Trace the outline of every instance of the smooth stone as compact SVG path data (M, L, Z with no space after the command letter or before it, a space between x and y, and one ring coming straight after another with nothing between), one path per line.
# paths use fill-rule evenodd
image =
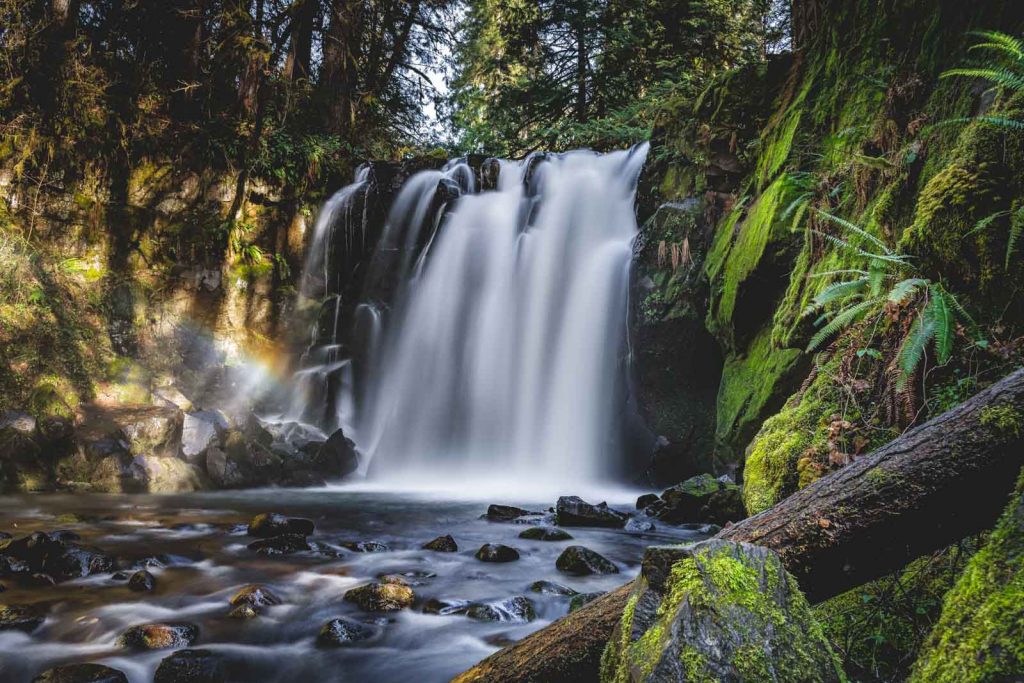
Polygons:
M408 607L414 602L415 594L409 586L398 584L372 583L351 589L344 594L344 599L357 605L362 609L369 612L390 611L396 611Z
M45 617L38 607L30 605L0 605L0 631L17 630L27 633L35 631L44 622Z
M466 609L466 614L469 618L480 621L492 621L512 623L525 623L535 620L536 614L532 602L524 596L516 596L505 600L483 603L473 603Z
M133 626L126 630L120 637L118 641L119 646L132 649L151 650L188 647L198 639L199 629L197 625L189 623L168 624L158 623L151 623Z
M285 534L262 539L251 543L246 547L256 552L267 555L285 555L305 551L310 551L314 549L309 543L304 536L296 534Z
M286 534L308 536L313 533L315 526L312 520L301 518L289 518L277 513L263 513L255 516L250 522L247 531L248 535L260 538L269 538Z
M128 586L131 590L139 592L148 592L154 590L155 586L155 577L149 572L145 570L141 570L132 574L128 582Z
M557 541L572 540L573 536L564 530L553 527L537 526L525 530L519 534L519 537L524 539L546 541Z
M229 602L233 606L248 605L255 608L260 607L278 605L283 601L267 587L260 584L250 584L243 587L233 595Z
M317 639L317 645L325 647L334 647L347 645L352 643L371 639L376 635L376 631L372 628L358 622L342 618L338 618L328 622L320 629Z
M256 618L261 614L255 608L247 604L242 604L230 610L227 614L229 618L241 620L247 620Z
M426 543L421 547L424 549L439 552L457 552L458 548L457 544L451 535L446 535L444 536L440 536Z
M513 506L490 504L485 515L486 519L492 521L507 522L526 515L537 514L518 507Z
M636 502L636 509L641 510L647 507L656 501L659 500L659 496L656 494L650 493L652 494L646 494L639 496Z
M625 524L627 519L626 515L610 508L604 503L593 505L576 496L563 496L558 499L556 506L556 515L557 523L561 526L590 526L612 528L622 528Z
M468 609L471 603L464 600L449 600L434 598L426 600L421 611L426 614L435 614L445 616L465 613Z
M655 524L648 519L632 518L627 523L623 529L628 532L641 533L654 531L656 529Z
M175 652L161 661L154 675L153 683L224 683L227 679L226 667L223 658L219 655L206 649L186 649Z
M120 671L97 663L81 663L58 666L50 669L32 679L32 683L129 683L126 675Z
M341 547L353 552L366 553L388 552L390 550L388 546L382 543L375 541L359 541L357 542L344 542L340 543Z
M604 592L592 592L590 593L581 593L574 596L570 599L569 608L569 614L581 608L590 602L605 594Z
M573 575L612 574L619 572L617 566L596 552L583 546L570 546L560 555L556 562L556 568L560 571Z
M479 549L475 555L476 559L486 562L501 563L515 561L520 558L519 552L515 549L501 544L485 544Z
M535 582L529 586L529 590L536 593L552 595L569 596L574 596L579 593L571 588L555 582L545 580L541 580Z

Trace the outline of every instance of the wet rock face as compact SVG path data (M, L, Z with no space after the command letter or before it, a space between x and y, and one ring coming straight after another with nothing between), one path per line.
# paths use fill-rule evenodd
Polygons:
M221 445L221 438L230 426L226 417L218 411L198 411L184 415L181 442L181 453L185 460L194 464L204 462L208 450L212 447Z
M556 507L556 515L557 523L561 526L586 526L616 528L622 528L628 519L627 515L611 509L604 503L593 505L576 496L564 496L559 498Z
M197 625L188 623L171 624L155 623L132 626L124 632L118 640L119 646L131 649L142 650L152 650L189 647L198 639L199 629Z
M688 522L712 523L722 525L740 520L746 517L740 487L725 477L717 479L708 474L701 474L668 489L663 493L660 499L650 504L645 511L648 515L673 524Z
M437 552L457 552L458 548L457 544L451 535L447 535L438 537L426 543L422 547L423 549L430 550Z
M330 621L321 628L317 638L317 644L322 647L338 647L347 645L352 643L372 639L376 634L376 630L369 626L349 619L339 618Z
M40 674L32 679L32 683L128 683L128 679L124 673L115 669L96 663L82 663L76 664L64 665L52 668Z
M485 544L479 549L475 555L476 559L485 562L501 563L514 561L518 560L520 556L517 550L508 546L497 544Z
M351 589L344 594L344 599L357 605L365 611L374 612L396 611L408 607L413 603L415 596L413 589L406 585L395 583L373 583Z
M612 574L620 572L616 565L596 552L583 546L570 546L562 553L556 561L556 568L565 573L580 576L598 574Z
M520 538L531 540L550 541L562 541L574 539L572 535L565 531L554 527L536 526L525 530L519 534Z
M45 621L45 616L41 609L30 605L0 605L0 631L15 630L30 633L36 630Z
M318 450L316 456L316 464L320 470L332 478L340 478L350 475L358 469L359 459L354 442L345 435L342 430L338 428Z
M471 603L466 610L466 616L472 619L480 621L496 621L512 623L525 623L535 620L536 614L532 602L524 596L516 596L505 600L483 603Z
M796 683L838 683L842 679L839 666L808 604L774 552L760 547L711 539L694 545L653 547L645 555L642 572L602 660L602 680L665 682L712 680L728 683L745 683L751 681L784 681Z
M227 679L226 667L222 657L211 651L202 649L185 649L174 653L161 661L154 675L154 683L224 683Z
M310 520L301 518L289 518L277 513L264 513L253 517L248 526L247 535L259 538L268 538L288 534L296 534L304 537L312 534L316 525Z

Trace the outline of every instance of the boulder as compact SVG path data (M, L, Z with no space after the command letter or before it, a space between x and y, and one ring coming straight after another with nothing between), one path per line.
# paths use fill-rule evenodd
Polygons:
M247 605L255 608L278 605L283 601L267 587L260 584L250 584L243 587L233 595L229 602L233 606Z
M249 536L260 538L268 538L285 534L294 534L304 536L308 536L312 534L315 528L313 521L305 518L289 518L277 513L264 513L254 516L248 526L247 532Z
M227 453L219 447L211 446L206 450L205 459L205 467L208 475L219 488L240 488L245 486L249 480L247 475L236 461L228 458Z
M525 530L519 534L520 538L531 540L550 541L559 541L572 540L574 537L564 530L553 527L541 526L536 526Z
M571 613L581 608L588 603L605 594L604 592L592 592L588 593L582 593L572 596L569 603L569 612Z
M157 623L150 623L133 626L126 630L118 639L118 646L126 648L140 650L151 650L188 647L198 639L199 629L197 625L189 623L177 623L173 624Z
M227 674L225 662L219 654L203 649L184 649L176 652L161 661L154 675L153 683L224 683L227 679Z
M35 605L0 605L0 631L15 630L30 633L36 630L45 621L45 613Z
M574 596L579 593L573 589L558 583L544 580L533 582L529 587L529 591L537 593L551 595L570 596Z
M641 510L647 507L658 500L659 500L659 495L651 493L653 494L646 494L639 496L636 502L636 509Z
M520 517L528 515L537 514L524 509L513 506L490 504L485 514L485 518L491 521L504 522L512 521Z
M150 455L141 455L134 458L131 467L139 486L144 490L150 493L173 493L190 492L210 488L202 472L193 465L174 457Z
M413 590L408 586L395 583L371 583L351 589L344 594L344 599L355 604L365 611L374 612L396 611L408 607L412 604L415 597Z
M565 573L579 576L597 574L612 574L620 572L616 565L596 552L583 546L570 546L563 551L556 561L556 568Z
M185 414L183 422L181 441L181 453L185 460L194 464L204 462L209 448L221 445L221 437L230 428L227 418L218 411L198 411Z
M186 397L179 389L172 385L166 385L154 389L152 393L153 404L169 408L176 408L182 411L190 411L194 408L191 400Z
M457 544L451 535L447 535L443 536L440 536L424 544L421 548L437 552L457 552L458 548Z
M32 679L32 683L128 683L128 679L123 672L100 664L92 663L79 663L59 666L49 669Z
M699 544L648 548L642 571L602 660L602 680L663 682L716 680L725 683L747 683L751 681L785 681L789 683L838 683L846 678L807 602L775 553L763 547L711 539Z
M249 549L261 554L274 556L292 554L297 552L310 551L314 550L314 546L307 541L306 537L298 534L284 534L261 539L253 542L247 546Z
M359 465L359 458L353 441L345 436L342 430L338 429L330 435L327 441L320 446L315 457L316 464L320 470L332 478L342 478L356 471Z
M516 596L505 600L482 603L471 603L465 613L469 618L480 621L495 621L511 623L527 623L536 619L536 613L532 602L524 596Z
M576 496L563 496L558 499L556 507L556 518L559 526L588 526L614 528L623 528L628 518L627 515L609 508L605 502L595 505L590 504Z
M320 629L317 639L317 644L322 647L336 647L348 645L352 643L371 639L377 634L376 630L369 626L349 619L337 618L328 622Z
M119 425L122 438L128 445L130 452L134 455L162 455L177 457L183 416L179 409L162 407L145 407L143 408L123 408L107 411L107 416Z
M638 518L631 518L624 528L626 532L639 533L651 532L655 530L655 524L650 519Z
M708 522L721 525L743 519L746 515L742 500L740 487L727 478L717 479L708 474L702 474L691 478L664 491L660 499L647 507L648 514L669 523L676 524L687 522Z
M508 546L497 544L485 544L479 549L475 555L476 559L484 562L501 563L509 562L518 560L520 556L517 550Z
M113 571L116 565L114 558L98 549L73 543L70 535L58 533L50 534L40 531L18 539L8 541L0 550L0 573L27 577L38 574L48 576L58 582L79 578L93 574Z
M149 572L145 570L140 570L132 574L128 582L128 586L131 590L139 592L149 592L155 589L155 577Z

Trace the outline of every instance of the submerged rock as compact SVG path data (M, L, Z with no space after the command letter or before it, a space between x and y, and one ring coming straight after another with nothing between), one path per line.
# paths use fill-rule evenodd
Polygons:
M519 560L520 556L517 550L508 546L497 544L485 544L479 549L475 555L476 559L484 562L503 563Z
M263 513L255 516L250 522L247 531L248 535L260 538L267 538L287 534L294 534L304 536L308 536L313 533L315 526L312 520L301 518L289 518L277 513Z
M583 546L570 546L556 559L556 568L560 571L573 575L612 574L619 572L617 566L596 552Z
M243 587L233 595L229 602L233 606L248 605L255 608L282 604L282 600L267 587L260 584L250 584Z
M437 552L457 552L458 548L457 544L451 535L444 535L436 538L426 543L421 547L424 549L431 550Z
M227 679L226 665L223 659L219 654L203 649L185 649L174 653L161 661L154 675L153 683L224 683Z
M532 602L524 596L516 596L505 600L483 603L471 603L465 613L469 618L480 621L495 621L513 623L525 623L535 620L536 614Z
M373 612L380 611L396 611L408 607L413 603L415 596L413 590L409 586L395 583L373 583L351 589L344 594L344 599L357 605L365 611Z
M789 683L837 683L845 678L807 602L777 556L763 547L713 540L691 545L648 548L640 577L602 660L602 679L641 681L689 681L709 679L726 683L746 683L752 681L785 681Z
M740 487L725 478L717 479L708 474L702 474L691 478L664 491L660 499L647 507L648 514L669 523L676 524L687 522L709 522L722 525L741 520L746 516Z
M248 604L241 604L227 612L227 617L239 620L247 620L256 618L260 616L260 612L255 608Z
M569 603L569 614L581 608L590 602L600 597L606 593L603 592L592 592L588 593L583 593L575 595L572 597Z
M375 541L360 541L356 542L343 542L338 545L353 552L364 553L372 553L387 552L391 549L383 543Z
M198 639L199 629L197 625L189 623L166 624L162 623L150 623L130 627L118 638L118 645L126 648L144 650L151 650L186 647L191 645Z
M558 499L556 507L556 515L557 523L561 526L591 526L613 528L622 528L625 524L628 517L624 514L609 508L606 503L593 505L576 496L563 496Z
M491 521L504 522L512 521L520 517L537 514L524 509L513 506L490 504L485 514L485 518Z
M631 518L624 527L625 532L640 533L655 531L655 524L648 519L638 518Z
M320 629L317 639L317 644L322 647L335 647L347 645L352 643L372 639L376 634L376 630L364 624L349 619L339 618L328 622Z
M33 605L0 605L0 631L11 630L16 630L28 633L35 631L46 619L41 609Z
M466 612L471 604L469 601L461 600L449 600L445 599L431 598L424 603L422 610L424 614L435 614L445 616L456 614L462 614Z
M561 541L573 539L573 536L564 530L553 527L541 526L536 526L525 530L519 534L520 538L532 540L551 541Z
M247 546L250 550L267 555L283 555L292 554L297 552L310 551L314 550L314 548L303 535L293 534L285 534L262 539L251 543Z
M358 454L354 442L345 436L342 430L338 429L330 435L327 441L320 446L315 457L316 463L319 469L334 478L341 478L353 473L358 469L359 463Z
M139 592L148 592L154 590L155 586L155 577L149 572L145 570L140 570L131 575L128 582L128 586L131 590Z
M555 582L545 580L541 580L533 583L529 586L529 590L536 593L553 595L568 596L574 596L579 593L571 588Z
M128 683L128 679L123 672L100 664L92 663L80 663L59 666L49 669L32 679L32 683Z

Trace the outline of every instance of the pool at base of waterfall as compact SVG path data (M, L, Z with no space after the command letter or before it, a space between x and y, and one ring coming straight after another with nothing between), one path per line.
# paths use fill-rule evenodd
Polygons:
M700 540L701 530L657 524L656 531L633 532L617 528L561 527L572 539L542 540L540 531L520 536L528 528L553 526L552 499L543 504L510 498L466 500L423 493L337 489L273 489L159 496L72 494L7 496L0 500L0 530L14 537L0 542L0 570L4 575L0 604L0 680L22 683L55 666L93 661L122 671L131 683L151 682L163 661L183 648L208 652L199 656L229 681L261 682L324 681L445 681L500 648L536 631L596 594L613 589L637 574L646 546ZM570 574L555 567L559 557L569 546L585 546L616 566L618 574ZM153 623L189 627L164 643L154 630L133 639L130 628ZM490 503L520 507L533 514L515 519L516 511L485 516ZM609 500L611 508L633 513L635 497L625 493ZM254 516L270 512L313 523L273 519L249 529ZM32 562L42 562L44 571L35 573Z

